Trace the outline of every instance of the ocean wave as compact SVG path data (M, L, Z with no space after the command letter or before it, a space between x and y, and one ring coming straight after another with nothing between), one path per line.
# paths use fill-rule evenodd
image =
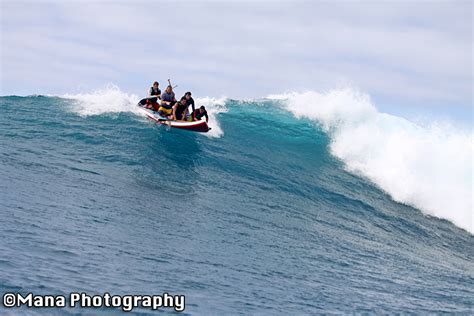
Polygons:
M330 149L332 154L343 161L348 171L366 177L385 191L396 201L416 207L428 215L449 220L458 226L474 234L472 211L473 204L472 183L473 131L463 129L448 123L433 122L429 124L419 124L400 117L379 112L368 95L351 88L333 90L323 93L313 91L272 95L266 98L277 102L276 106L282 106L297 118L306 118L318 123L331 137ZM140 100L138 96L124 92L114 85L90 93L68 94L60 96L74 100L71 110L81 116L98 115L109 113L129 112L136 113L135 104ZM217 118L219 113L227 112L228 98L195 97L196 106L204 105L209 113L212 130L205 135L209 137L222 137L224 132ZM234 104L254 104L253 100Z
M349 171L365 176L389 194L396 201L413 206L432 216L449 220L458 226L474 234L472 219L473 196L472 192L473 152L472 131L464 130L447 123L434 122L428 125L420 125L403 118L379 112L373 104L369 96L354 89L347 88L321 93L312 91L301 93L291 93L267 96L268 98L283 103L283 107L297 118L306 118L317 122L331 137L330 149L332 154L342 160Z

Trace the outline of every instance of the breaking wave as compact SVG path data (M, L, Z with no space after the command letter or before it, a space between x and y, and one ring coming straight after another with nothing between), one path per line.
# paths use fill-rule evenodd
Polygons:
M368 95L353 89L346 88L325 93L312 92L272 95L267 98L277 101L297 118L306 118L318 123L331 137L330 149L332 154L342 160L349 171L365 176L384 190L395 200L418 208L426 214L448 220L474 234L472 213L473 203L472 187L473 157L473 136L472 131L460 129L449 124L434 122L429 125L422 126L400 117L378 112Z

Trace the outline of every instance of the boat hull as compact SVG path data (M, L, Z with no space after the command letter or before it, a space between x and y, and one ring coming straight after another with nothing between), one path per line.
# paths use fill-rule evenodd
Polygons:
M149 118L155 121L160 124L169 126L175 128L192 131L205 133L210 130L206 121L205 120L191 121L192 122L184 121L179 121L169 120L159 115L155 112L149 109L143 107L138 104L137 106L140 112L147 116Z

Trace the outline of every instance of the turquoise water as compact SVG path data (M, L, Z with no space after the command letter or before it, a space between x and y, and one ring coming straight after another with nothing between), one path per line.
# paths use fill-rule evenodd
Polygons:
M463 314L472 313L474 290L474 236L446 220L428 216L410 206L394 202L390 196L365 178L346 171L345 164L330 153L330 135L321 127L308 119L296 119L270 101L250 102L226 101L226 111L214 114L224 135L213 137L159 126L131 112L80 115L71 109L73 101L68 98L38 97L0 97L0 291L42 294L65 294L74 291L96 294L160 294L165 292L186 295L186 314L246 314L409 313L453 312ZM34 314L115 314L115 309L0 309L4 311ZM148 315L149 310L136 308L131 314Z

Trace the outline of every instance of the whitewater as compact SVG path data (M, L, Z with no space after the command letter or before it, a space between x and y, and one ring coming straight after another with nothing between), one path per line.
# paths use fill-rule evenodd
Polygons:
M320 124L331 137L331 153L342 160L348 170L367 177L392 196L394 200L414 206L430 215L449 220L470 232L474 233L473 211L473 136L472 131L459 129L450 124L433 122L426 126L421 126L400 117L378 112L368 95L349 89L344 89L323 93L311 92L271 96L274 99L285 100L285 108L299 118L308 118Z
M97 91L52 96L0 96L0 292L68 295L72 290L89 294L186 295L185 314L365 314L448 313L471 314L474 294L474 239L472 179L473 131L445 122L420 122L380 112L369 95L352 88L286 93L245 100L216 97L195 98L196 105L205 105L210 115L211 132L203 134L179 130L152 122L136 111L136 104L142 96L127 93L113 85ZM108 309L20 309L25 314L109 315L115 311ZM132 316L153 314L147 309L133 309Z

